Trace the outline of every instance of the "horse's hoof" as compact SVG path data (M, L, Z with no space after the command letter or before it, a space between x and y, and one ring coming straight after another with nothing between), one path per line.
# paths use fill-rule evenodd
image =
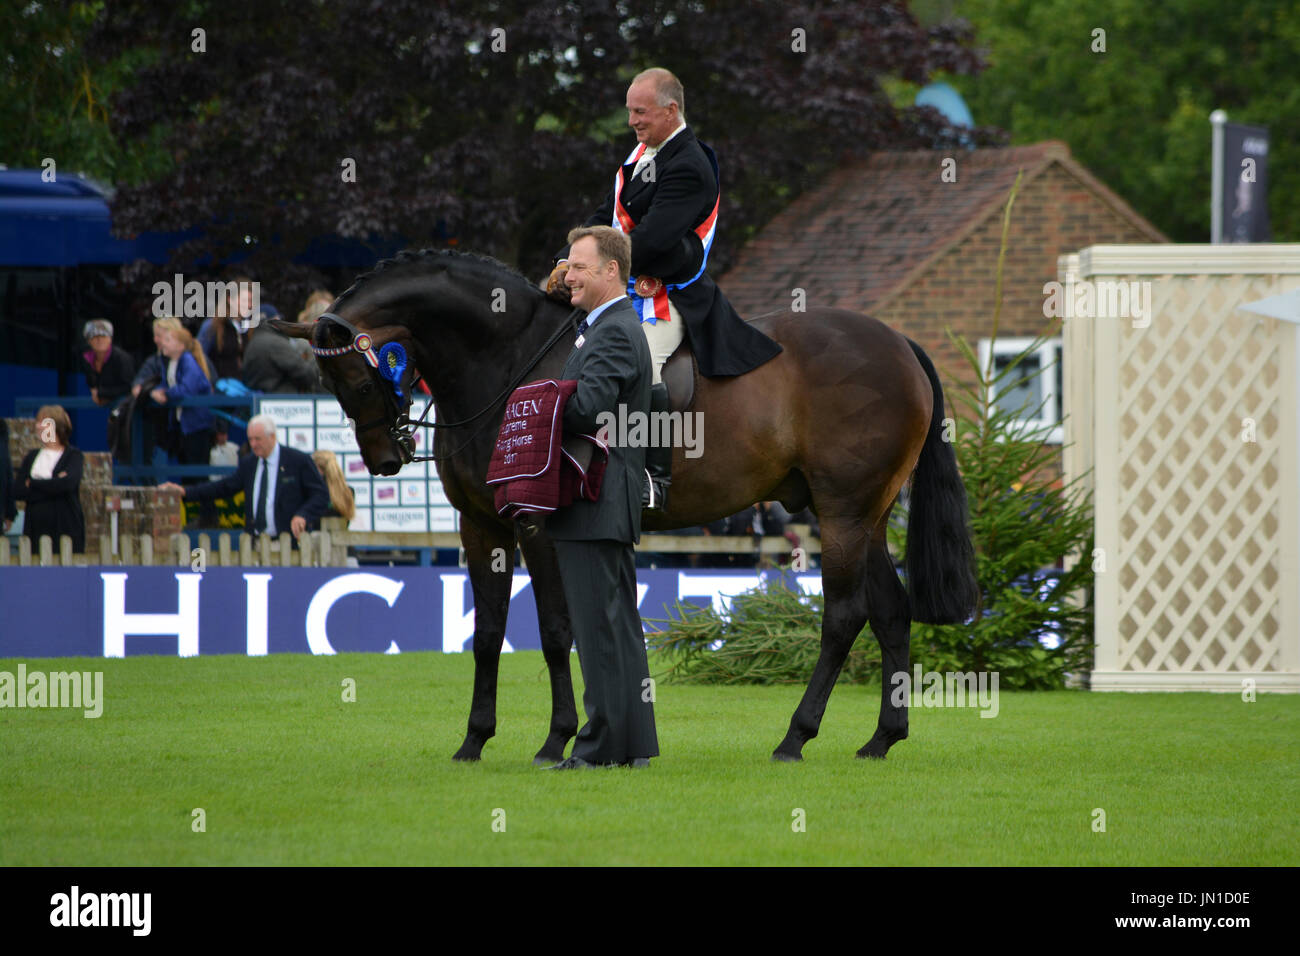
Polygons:
M481 753L482 749L481 745L475 746L467 741L460 748L452 757L453 761L460 762L478 762L481 758Z
M797 753L793 754L782 752L778 750L773 753L771 757L771 762L803 762L803 756Z
M857 759L885 759L888 751L892 745L906 738L908 733L904 732L898 735L875 736L856 753Z

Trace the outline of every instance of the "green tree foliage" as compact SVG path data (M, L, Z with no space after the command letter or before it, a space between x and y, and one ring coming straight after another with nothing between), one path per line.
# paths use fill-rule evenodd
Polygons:
M613 171L633 143L623 106L628 80L640 69L657 64L676 71L685 85L687 119L720 156L723 182L722 226L710 265L720 271L732 250L779 208L846 157L882 147L911 148L951 144L955 134L933 110L894 107L881 85L890 76L923 83L935 70L963 74L980 69L968 29L959 23L921 27L902 5L890 2L709 4L664 0L633 4L570 0L560 6L495 0L437 3L415 0L268 3L263 0L117 0L83 8L94 17L83 55L94 77L134 64L128 82L107 86L111 131L116 143L160 143L168 168L121 183L112 211L119 231L178 230L202 224L206 236L181 250L162 273L205 256L218 260L239 252L276 301L292 301L312 280L292 260L315 235L397 238L413 246L449 243L492 254L540 277L569 227L591 213L611 187ZM37 4L42 34L55 28L44 19L54 6ZM344 161L355 161L355 182L345 181Z
M148 57L148 52L129 48L111 61L99 61L89 57L84 44L97 19L104 14L104 2L51 3L47 2L12 3L0 21L0 161L12 168L42 168L46 158L54 160L56 172L82 172L105 183L134 181L165 172L171 161L156 141L117 140L110 126L109 105L113 94L129 82L135 71Z
M990 64L979 77L954 78L977 121L1008 129L1014 143L1064 139L1077 159L1176 242L1209 241L1211 170L1209 113L1220 107L1232 121L1270 128L1270 217L1275 241L1295 241L1300 238L1300 87L1296 81L1300 50L1300 2L1296 0L1169 0L1154 4L1144 0L962 0L955 8L975 24L978 41ZM1104 30L1105 52L1094 52L1096 30Z
M820 594L806 594L789 588L781 577L773 575L765 583L732 599L729 609L722 611L678 603L666 619L647 619L648 623L666 625L664 629L647 633L654 666L665 666L664 679L670 682L705 684L804 684L810 677L820 652L823 600ZM881 664L879 646L866 628L850 650L839 680L858 684L879 680Z
M966 339L948 334L969 365L975 382L950 384L947 394L959 410L953 421L957 459L967 491L980 597L972 623L943 626L912 624L912 658L935 671L997 670L1004 687L1033 689L1062 687L1066 675L1090 671L1093 643L1092 512L1084 487L1076 480L1065 486L1054 474L1060 450L1045 440L1050 426L1034 423L1041 410L1012 407L1010 393L1050 369L1024 370L1022 363L1057 332L1049 329L999 370L982 364ZM899 522L890 528L892 547L903 549L905 529ZM1053 567L1066 557L1082 558L1066 570ZM1038 639L1052 634L1061 642L1050 650Z

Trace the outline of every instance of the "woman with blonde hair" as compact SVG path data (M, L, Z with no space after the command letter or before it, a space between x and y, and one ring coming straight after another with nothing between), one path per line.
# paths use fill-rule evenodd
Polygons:
M299 323L310 324L315 322L328 308L334 300L334 296L328 290L318 289L312 292L307 299L304 307L298 314L297 319ZM304 339L288 339L309 361L314 358L309 341Z
M156 403L167 405L185 398L212 394L211 373L205 354L188 331L181 327L163 329L160 348L166 361L164 381L150 393ZM168 415L169 427L173 436L173 447L181 464L208 465L213 435L214 417L210 408L197 406L176 407L173 413ZM204 480L201 476L185 477L181 484L194 484Z
M131 387L132 396L138 399L142 391L147 396L152 389L163 381L166 375L168 360L161 351L162 337L167 330L179 330L185 328L178 317L155 318L152 323L152 338L157 351L145 359L135 377ZM116 424L120 435L130 436L130 415L136 414L143 415L147 426L144 430L141 460L146 464L153 464L154 448L166 448L168 439L167 417L164 410L141 399ZM109 440L115 458L119 458L129 447L129 437Z
M355 491L346 483L342 469L334 453L328 450L318 450L312 453L312 459L324 479L329 493L330 504L323 517L341 517L350 523L356 515Z
M328 290L318 289L312 292L307 299L304 308L298 313L297 321L301 323L313 323L322 314L326 311L335 298Z

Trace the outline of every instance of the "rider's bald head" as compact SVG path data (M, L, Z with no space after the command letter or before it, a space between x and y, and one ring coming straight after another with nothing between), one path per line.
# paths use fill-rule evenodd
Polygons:
M680 121L685 122L684 103L684 92L682 84L671 71L661 68L650 68L638 74L633 79L631 86L646 82L654 89L659 107L667 107L673 103L677 104Z

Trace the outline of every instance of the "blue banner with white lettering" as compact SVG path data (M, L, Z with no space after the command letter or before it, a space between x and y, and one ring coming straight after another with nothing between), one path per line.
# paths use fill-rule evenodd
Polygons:
M472 650L473 598L466 568L216 568L197 573L182 567L104 567L76 568L0 568L0 657L122 656L299 653L458 651ZM731 597L758 585L767 571L638 569L638 607L643 619L664 618L677 602L725 609ZM517 568L512 585L505 650L540 649L537 613L528 574ZM787 574L787 583L810 593L820 593L820 573Z

